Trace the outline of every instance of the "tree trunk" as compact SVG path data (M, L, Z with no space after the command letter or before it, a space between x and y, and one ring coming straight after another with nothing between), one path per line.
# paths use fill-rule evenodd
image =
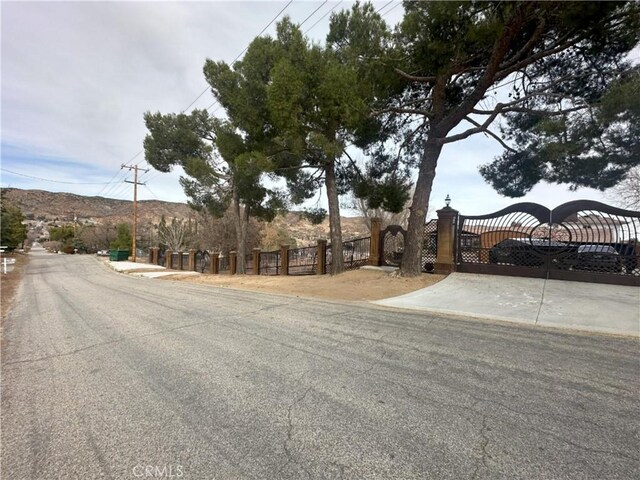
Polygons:
M327 194L329 213L330 238L331 248L331 268L330 272L332 275L342 273L344 269L343 251L342 238L339 203L335 173L335 163L333 160L325 167L325 183Z
M409 216L403 256L401 264L401 275L407 277L419 276L422 271L421 258L423 243L424 228L437 162L443 146L435 145L435 139L427 138L419 168L419 172Z
M248 210L240 205L239 195L236 189L234 189L232 195L232 208L236 233L237 262L236 267L236 274L245 274L246 240L246 231L245 218L248 214Z

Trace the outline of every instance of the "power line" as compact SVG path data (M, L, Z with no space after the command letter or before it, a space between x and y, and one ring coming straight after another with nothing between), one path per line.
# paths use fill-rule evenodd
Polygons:
M158 196L150 189L146 183L143 184L143 185L152 195L152 196L158 200L160 200Z
M290 0L276 15L260 32L257 36L258 37L264 33L271 25L289 6L294 0ZM180 113L183 113L187 110L200 98L208 91L210 87L208 85L189 106ZM235 58L229 65L233 65L246 51L250 47L247 45ZM207 107L207 110L217 103L217 101Z
M393 7L387 10L384 14L380 14L382 16L387 15L396 8L402 4L401 2L397 2ZM377 12L379 13L379 11Z
M329 1L327 0L326 0L319 6L309 15L299 24L299 27L301 27L321 8Z
M310 27L305 31L304 30L303 35L305 35L311 30L322 20L328 15L336 9L344 0L340 0L336 5L327 12L321 17Z
M17 172L4 168L0 168L3 171L12 174L28 178L54 183L64 184L81 185L107 185L112 182L80 182L62 181L43 178L29 175Z
M390 0L390 1L377 10L376 9L376 13L379 13L389 5L394 2L394 0Z

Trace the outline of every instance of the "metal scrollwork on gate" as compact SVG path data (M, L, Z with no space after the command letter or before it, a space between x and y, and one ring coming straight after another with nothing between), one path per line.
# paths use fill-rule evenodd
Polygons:
M406 232L407 231L398 225L391 225L380 232L380 245L382 246L381 253L381 261L382 265L393 266L400 266L400 265L404 251L404 247Z
M640 212L621 209L593 201L582 200L567 203L550 210L544 206L532 203L520 203L491 214L479 216L459 216L457 228L457 262L459 271L541 277L557 279L602 282L629 285L640 285L640 272L638 265L640 230Z

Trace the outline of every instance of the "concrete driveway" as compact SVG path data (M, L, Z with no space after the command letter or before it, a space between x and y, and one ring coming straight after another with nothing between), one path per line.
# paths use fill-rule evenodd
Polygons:
M382 306L415 310L434 313L521 323L538 326L547 326L574 329L593 332L640 336L640 288L636 287L504 276L453 273L444 280L430 287L401 296L372 302Z

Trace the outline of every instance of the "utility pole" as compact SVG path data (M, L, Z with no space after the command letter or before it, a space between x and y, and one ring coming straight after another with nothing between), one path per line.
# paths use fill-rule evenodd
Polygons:
M132 254L133 262L136 262L137 252L136 242L137 230L137 186L146 184L138 182L138 171L141 170L146 173L150 170L146 169L142 169L137 166L139 165L128 165L122 164L121 168L126 168L131 171L132 169L134 172L134 181L126 180L123 180L127 183L131 183L134 185L133 208L133 216L132 239Z

